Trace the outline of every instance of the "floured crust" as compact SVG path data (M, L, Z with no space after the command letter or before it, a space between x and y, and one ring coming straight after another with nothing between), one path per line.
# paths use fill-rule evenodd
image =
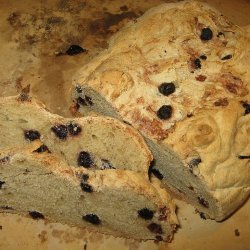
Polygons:
M250 55L248 49L250 42L250 36L247 30L234 25L219 13L205 4L193 1L185 1L180 3L170 4L164 4L150 10L134 22L126 26L111 39L109 48L98 56L91 62L83 67L75 77L74 84L92 88L102 95L113 107L123 119L130 123L147 137L154 140L175 151L186 166L190 166L190 161L195 158L201 159L198 169L192 169L204 182L219 201L221 200L222 212L218 217L223 218L235 210L250 194L250 185L249 158L240 159L240 156L250 156L250 115L245 113L244 103L250 104L250 73L249 69ZM160 93L158 88L161 84L173 82L175 86L175 92L167 96ZM158 118L157 111L164 105L170 105L172 109L171 117L165 120ZM203 28L210 28L213 33L212 39L204 40L200 38ZM241 199L232 199L237 193Z

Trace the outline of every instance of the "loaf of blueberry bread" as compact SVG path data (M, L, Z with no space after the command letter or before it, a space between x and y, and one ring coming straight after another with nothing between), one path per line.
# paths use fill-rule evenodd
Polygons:
M150 163L152 160L152 155L142 137L134 128L113 118L98 116L92 116L72 119L63 117L53 114L46 110L44 106L34 99L30 98L23 100L18 96L10 97L0 98L0 150L9 147L21 147L29 145L34 141L41 140L43 144L36 149L37 152L47 151L56 154L59 158L64 160L69 166L81 166L91 169L127 169L142 173L147 176Z
M192 1L185 1L178 3L164 4L150 10L141 17L127 25L111 38L108 48L83 67L74 78L73 105L74 111L86 114L93 111L118 118L131 124L143 134L154 156L154 162L151 166L151 173L155 175L162 180L162 185L171 189L184 199L195 206L204 216L220 221L226 218L236 210L249 197L250 189L250 105L249 90L250 86L249 55L250 36L245 30L233 24L222 15L204 3Z
M36 220L43 219L50 221L65 223L71 225L81 227L86 227L92 230L116 236L145 240L170 241L174 231L178 222L175 214L175 207L170 198L163 190L157 189L146 180L142 174L130 170L116 169L92 170L82 167L71 167L54 155L48 152L37 152L33 150L36 148L33 144L23 148L4 149L0 154L0 212L18 213L29 216ZM165 193L163 201L161 192Z

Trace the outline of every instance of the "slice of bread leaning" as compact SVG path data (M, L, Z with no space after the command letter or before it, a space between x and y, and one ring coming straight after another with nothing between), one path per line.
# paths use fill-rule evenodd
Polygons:
M31 217L34 219L43 219L54 222L58 222L80 227L86 227L94 231L121 237L131 238L143 240L171 241L177 222L175 214L175 206L165 191L156 188L148 182L142 174L130 170L118 169L92 170L81 167L71 167L54 155L48 152L35 152L35 143L27 147L1 150L0 157L0 211L4 212L17 213ZM162 197L163 192L164 200Z
M44 151L49 151L59 156L59 158L63 159L71 166L81 166L91 169L104 169L109 168L122 169L126 169L147 174L149 165L152 160L152 155L142 137L134 128L113 118L100 116L92 116L80 118L66 118L50 113L43 105L34 99L30 98L27 100L20 100L20 96L0 98L0 150L9 147L19 147L26 146L37 140L41 140L45 144L35 150L39 152Z
M131 124L143 134L154 156L155 164L152 169L152 173L162 179L163 186L169 187L185 200L192 204L207 217L220 221L226 218L246 201L250 193L250 98L249 94L250 86L250 73L249 69L250 59L248 48L250 44L250 37L248 32L233 24L215 10L203 3L192 1L183 1L179 3L164 4L150 10L134 22L130 23L111 38L108 49L101 53L81 69L75 77L73 94L74 102L74 111L86 114L93 111L118 118Z

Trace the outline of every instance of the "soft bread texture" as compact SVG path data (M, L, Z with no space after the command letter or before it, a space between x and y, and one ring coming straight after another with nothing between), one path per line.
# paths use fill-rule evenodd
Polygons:
M5 212L28 214L34 218L45 218L51 221L55 221L81 227L89 227L96 231L113 235L143 240L156 240L171 241L173 234L178 223L175 213L175 206L166 190L161 189L155 181L152 185L148 179L148 170L152 155L142 137L135 129L130 126L112 118L98 116L94 116L72 119L63 117L50 113L43 104L32 98L22 95L0 99L0 139L1 143L0 164L0 209ZM145 208L154 216L146 219L140 217L137 213ZM86 152L83 164L79 164L79 152ZM81 218L86 215L91 217L94 223L87 222ZM54 130L55 126L59 129L62 124L61 130ZM145 207L137 209L140 205Z
M35 219L44 219L80 227L87 227L92 230L112 235L143 240L159 240L170 241L172 237L178 222L175 213L175 206L166 192L152 185L145 179L143 175L130 170L112 169L94 171L83 168L71 167L50 153L46 152L41 153L33 152L37 145L33 144L22 149L19 148L7 149L0 153L0 179L1 183L0 198L0 209L5 212L18 213L29 216ZM138 212L144 209L148 209L152 214L146 219L141 217ZM164 201L162 198L164 194Z
M85 115L93 111L112 116L130 123L144 135L155 159L154 171L158 170L158 177L162 178L163 186L169 187L207 216L219 221L225 219L248 199L250 191L250 113L250 102L249 91L250 76L249 69L250 57L248 49L250 42L250 37L247 31L234 25L218 12L205 4L193 1L184 1L179 3L164 4L150 10L134 22L129 23L124 28L111 38L108 49L96 57L82 68L74 78L74 87L73 94L75 111ZM158 90L162 83L174 83L175 91L167 95ZM160 118L158 114L159 110L164 104L171 106L172 112L168 111L165 119ZM211 34L203 35L204 31ZM87 99L92 102L83 101Z
M38 131L40 135L40 140L48 147L49 151L56 154L67 162L70 166L78 166L78 159L80 152L84 151L90 154L92 164L84 166L92 169L99 168L105 168L108 162L112 168L123 169L129 169L134 171L143 173L147 175L149 165L152 159L152 155L140 134L130 126L114 119L109 117L93 116L72 119L63 117L53 114L46 110L42 104L31 98L24 101L20 100L19 96L0 98L0 148L1 150L7 147L20 147L29 145L32 141L25 137L26 131ZM66 138L60 138L53 130L54 126L62 125L66 127ZM72 131L68 130L70 124L78 125L74 129L80 129L79 133L75 130L76 133L72 135ZM58 135L65 135L65 132Z

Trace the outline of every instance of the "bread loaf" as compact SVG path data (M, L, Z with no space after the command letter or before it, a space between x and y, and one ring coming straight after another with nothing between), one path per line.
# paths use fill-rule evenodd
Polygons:
M150 10L141 17L127 25L111 38L108 49L100 54L82 68L74 78L74 86L73 93L74 105L80 113L87 114L94 111L121 119L132 125L143 134L154 156L155 163L150 171L162 180L162 185L171 189L184 199L193 205L208 217L220 221L226 218L231 214L249 197L250 189L250 103L249 92L250 86L249 62L249 52L250 38L249 33L228 21L224 16L204 3L192 1L184 1L179 3L164 4Z

